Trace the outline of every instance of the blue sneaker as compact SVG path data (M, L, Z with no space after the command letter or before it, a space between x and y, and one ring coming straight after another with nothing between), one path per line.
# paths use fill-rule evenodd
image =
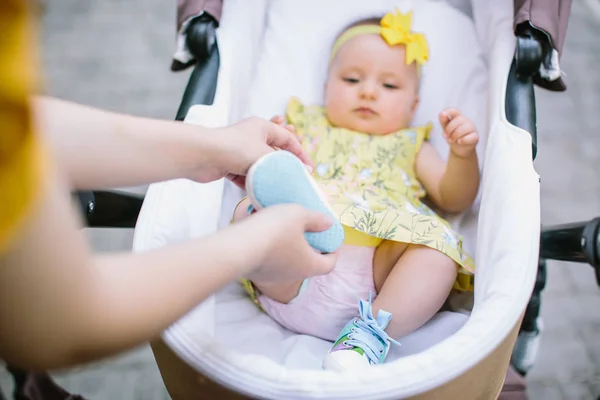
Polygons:
M299 204L307 209L317 211L331 216L334 221L333 225L327 230L322 232L305 232L306 239L311 246L322 253L331 253L338 249L344 241L344 231L342 226L335 216L324 196L302 162L290 152L284 151L274 151L260 158L250 169L246 181L246 190L253 206L256 210L278 204Z
M368 368L373 365L382 364L385 360L389 351L390 343L401 345L396 341L389 337L384 330L387 326L392 317L391 313L380 310L376 319L372 316L371 295L369 301L359 300L359 310L360 316L351 320L342 330L336 341L324 359L323 368L342 372L347 371L354 371Z

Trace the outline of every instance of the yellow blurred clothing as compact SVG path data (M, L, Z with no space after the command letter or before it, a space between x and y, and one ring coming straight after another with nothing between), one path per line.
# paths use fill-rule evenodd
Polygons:
M35 73L37 64L33 54L35 40L30 11L31 2L26 0L1 0L0 5L0 253L6 250L17 231L23 224L32 205L41 189L42 157L41 145L33 130L29 100L36 86Z

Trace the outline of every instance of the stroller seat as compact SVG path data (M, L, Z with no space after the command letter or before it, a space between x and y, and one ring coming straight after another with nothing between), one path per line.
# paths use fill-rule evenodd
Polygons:
M430 62L424 66L420 104L414 123L437 122L437 114L445 107L456 106L473 119L482 136L477 153L484 164L482 189L472 210L449 221L463 234L468 250L475 255L477 267L474 298L453 297L453 310L440 313L422 328L402 340L403 347L393 350L386 363L362 374L342 374L320 370L321 360L331 343L286 331L258 309L235 283L208 299L166 331L155 349L157 360L176 357L182 369L160 369L173 398L186 386L195 398L215 398L215 393L230 398L306 399L493 398L500 391L519 324L535 281L539 239L539 181L531 160L531 136L507 122L504 110L507 76L515 49L510 2L474 0L466 13L442 1L284 0L224 1L223 16L217 34L220 57L218 81L212 106L194 105L186 115L185 123L222 126L253 114L266 118L281 113L292 94L311 104L320 104L329 49L337 32L357 18L383 15L395 6L404 11L413 9L414 29L426 34L430 50ZM223 180L202 185L184 179L150 185L135 230L134 251L143 251L186 239L210 234L228 224L234 207L243 194L237 187ZM448 149L436 124L430 140L444 158Z

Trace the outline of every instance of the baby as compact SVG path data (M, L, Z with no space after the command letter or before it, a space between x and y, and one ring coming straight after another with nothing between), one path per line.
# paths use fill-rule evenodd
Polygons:
M419 102L420 67L428 58L428 48L423 35L411 32L411 14L387 13L381 20L364 20L352 25L339 36L332 49L324 97L324 106L305 106L295 97L288 103L286 117L314 161L316 168L312 174L327 202L330 211L343 227L343 244L338 251L338 261L332 272L289 285L277 285L245 282L246 288L257 302L272 318L290 330L319 337L334 342L323 363L324 368L344 371L384 363L391 342L416 330L440 310L452 290L472 290L474 261L462 248L462 239L447 222L423 202L425 198L438 209L453 213L465 211L475 199L479 183L478 159L475 149L479 139L474 124L454 108L441 111L439 120L450 149L448 161L444 162L428 140L430 126L410 126ZM234 221L244 218L252 207L249 199L243 199L234 212ZM274 122L283 124L283 117L273 117ZM282 203L287 193L278 193ZM281 173L271 171L273 177Z

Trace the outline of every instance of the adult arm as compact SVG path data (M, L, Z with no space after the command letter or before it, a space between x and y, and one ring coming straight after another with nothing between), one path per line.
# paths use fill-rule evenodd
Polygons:
M47 135L47 141L52 147L63 173L65 173L70 185L80 189L91 189L138 185L191 175L192 170L199 165L210 165L215 152L213 140L207 135L203 134L206 129L181 123L130 116L97 109L83 105L48 97L35 97L33 103L33 109L38 133Z
M187 311L224 285L252 269L260 263L265 251L265 246L247 239L254 233L251 224L239 224L204 238L139 254L114 254L93 257L70 209L66 188L53 178L48 183L48 188L23 228L0 259L0 357L16 365L37 369L45 369L73 365L116 353L153 338ZM232 242L236 244L236 251L231 251Z
M33 101L33 109L38 132L45 135L52 148L69 185L81 190L140 185L160 181L179 178L188 178L203 182L244 174L252 163L275 147L290 151L309 165L310 160L293 134L284 128L268 121L257 118L250 118L231 126L220 128L209 128L177 122L138 117L110 112L49 97L36 97Z

